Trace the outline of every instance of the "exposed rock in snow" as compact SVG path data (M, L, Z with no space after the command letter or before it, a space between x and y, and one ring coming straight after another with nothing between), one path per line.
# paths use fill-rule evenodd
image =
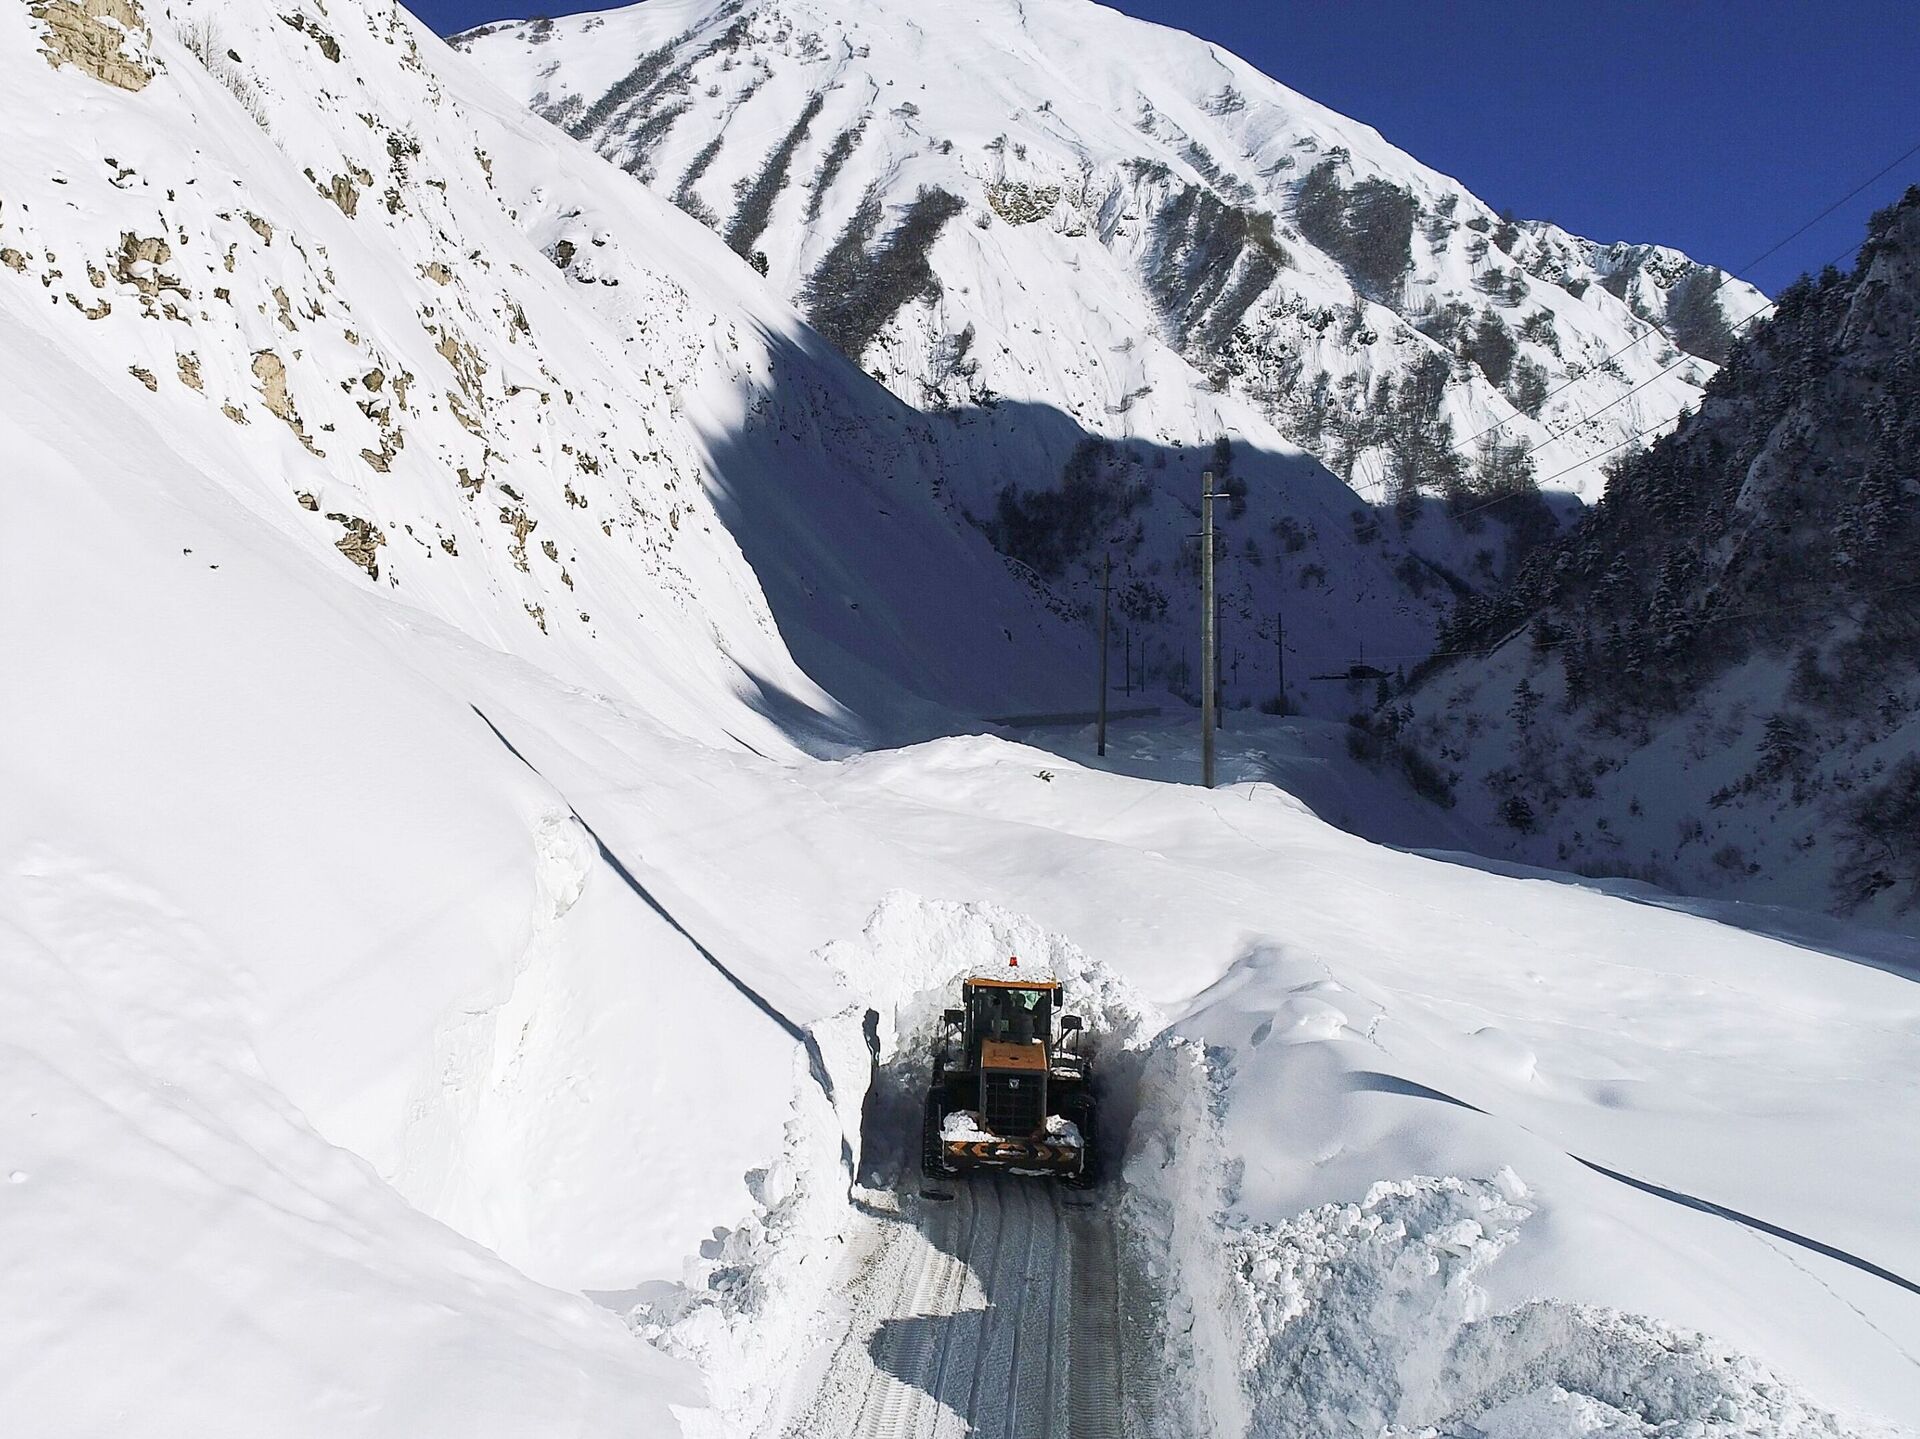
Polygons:
M72 65L99 80L123 90L138 92L152 80L154 72L147 54L152 35L135 0L30 0L29 11L46 27L42 52L54 66Z

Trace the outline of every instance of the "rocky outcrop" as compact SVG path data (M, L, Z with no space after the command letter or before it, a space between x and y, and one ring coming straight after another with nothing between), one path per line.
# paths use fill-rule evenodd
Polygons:
M42 53L53 66L72 65L102 82L130 92L143 90L155 73L149 54L151 36L136 0L31 0L31 14L46 27Z

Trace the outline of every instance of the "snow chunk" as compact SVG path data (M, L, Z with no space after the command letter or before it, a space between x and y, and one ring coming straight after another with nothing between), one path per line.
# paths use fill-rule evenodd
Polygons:
M883 1041L901 1053L927 1050L944 1009L958 1003L960 981L971 976L1001 978L1008 974L1061 983L1065 1009L1086 1016L1089 1034L1098 1042L1141 1043L1154 1027L1149 1009L1130 986L1067 939L994 904L932 900L898 889L883 896L858 940L828 944L820 955L839 975L851 1002L880 1011ZM1007 966L1007 958L1018 955L1018 969Z
M1418 1176L1374 1183L1357 1203L1325 1204L1271 1226L1230 1219L1238 1163L1222 1147L1218 1121L1234 1078L1191 1041L1171 1040L1155 1047L1141 1086L1142 1125L1127 1163L1131 1227L1156 1242L1155 1267L1174 1275L1168 1360L1179 1367L1195 1432L1325 1439L1432 1439L1476 1433L1490 1439L1556 1439L1577 1435L1775 1436L1779 1439L1835 1439L1861 1430L1814 1405L1759 1362L1703 1334L1606 1308L1543 1300L1494 1314L1477 1275L1520 1240L1533 1209L1527 1186L1509 1166L1487 1179Z
M983 1127L979 1116L975 1111L959 1110L948 1114L942 1122L941 1137L946 1141L971 1143L988 1142L998 1138Z
M1056 1144L1071 1147L1084 1147L1085 1142L1083 1134L1074 1122L1064 1116L1052 1115L1046 1119L1045 1131L1049 1140Z
M980 1115L976 1111L960 1110L945 1115L941 1130L942 1139L949 1142L979 1143L991 1142L1004 1137L992 1133L985 1128ZM1045 1121L1045 1134L1048 1141L1057 1145L1074 1148L1084 1147L1085 1141L1082 1132L1073 1121L1063 1116L1051 1115Z

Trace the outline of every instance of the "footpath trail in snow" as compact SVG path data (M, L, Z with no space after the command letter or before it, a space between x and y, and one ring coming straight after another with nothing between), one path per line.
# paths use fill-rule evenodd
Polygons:
M873 1207L848 1256L849 1329L831 1355L818 1389L785 1431L787 1439L939 1439L949 1435L997 1439L1121 1439L1134 1431L1122 1419L1147 1396L1123 1350L1115 1228L1107 1203L1045 1182L979 1177L897 1195L898 1210Z

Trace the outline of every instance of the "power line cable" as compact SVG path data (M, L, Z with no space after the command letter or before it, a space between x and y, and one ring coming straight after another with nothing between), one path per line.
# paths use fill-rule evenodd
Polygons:
M1751 270L1822 221L1914 155L1920 154L1920 142L1916 142L1898 157L1880 169L1786 236L1739 268L1743 270ZM1665 337L1667 333L1657 324L1652 324L1649 329L1605 357L1595 368L1601 368L1643 343L1657 333ZM1521 416L1518 410L1453 446L1462 449L1507 426ZM1585 373L1578 377L1570 378L1543 397L1542 404L1584 379ZM1710 297L1738 280L1737 273L1727 272L1721 282L1707 293Z
M1572 434L1580 425L1588 423L1596 416L1623 402L1642 389L1683 365L1699 358L1683 353L1652 376L1620 395L1582 416L1580 420L1557 434L1552 434L1524 452L1529 455ZM1770 298L1754 311L1729 325L1730 331L1737 331L1776 308L1779 301ZM1859 243L1847 246L1824 262L1821 268L1833 265L1859 249Z
M1601 450L1574 462L1533 483L1537 488L1586 467L1634 441L1655 433L1687 415L1692 407L1686 406L1677 412ZM1587 424L1597 415L1628 398L1692 357L1684 356L1624 394L1582 417L1580 424ZM1497 505L1513 496L1504 494L1495 496L1476 505L1453 512L1453 517L1458 519ZM1523 459L1552 444L1567 439L1580 425L1575 425L1538 443L1523 453ZM1736 330L1753 322L1777 307L1778 300L1771 300L1729 327ZM1822 268L1836 263L1860 247L1855 243L1824 262Z
M1742 267L1747 270L1764 261L1920 151L1920 141ZM1533 483L1536 489L1575 471L1664 428L1689 414L1689 406ZM1693 357L1684 354L1661 370L1582 418L1579 424L1587 424L1597 415L1621 403ZM1450 514L1455 521L1501 504L1515 495L1501 494ZM1424 654L1379 657L1394 660L1440 658L1479 653L1473 650L1433 651ZM1505 426L1520 415L1518 411L1451 447L1457 450ZM1735 331L1777 308L1778 301L1771 299L1729 327ZM1542 440L1523 452L1523 459L1568 437L1578 425ZM1634 348L1655 333L1666 333L1656 325L1603 360L1602 365ZM1852 243L1822 264L1832 266L1860 247ZM1546 396L1542 403L1586 377L1569 378ZM1870 593L1863 597L1920 588L1918 583ZM1738 278L1730 273L1708 295L1714 295ZM1149 480L1150 489L1176 498L1156 481ZM1738 613L1709 617L1718 620L1743 617ZM1757 616L1771 611L1757 610L1743 613ZM1543 644L1542 649L1558 647Z
M1522 455L1523 459L1571 436L1576 430L1698 356L1684 354L1628 390L1581 416L1576 423L1530 446ZM1920 142L1742 267L1749 269L1774 254L1915 154L1920 154ZM1604 448L1533 482L1538 487L1584 468L1631 443L1656 432L1687 415L1690 406L1683 409ZM1581 374L1565 381L1542 398L1541 405L1654 335L1665 331L1656 325ZM1451 442L1449 448L1459 452L1523 416L1518 410L1464 439ZM1736 332L1776 308L1778 301L1771 299L1728 327ZM1505 493L1452 513L1458 519L1496 506L1513 496ZM1853 242L1822 263L1822 267L1836 264L1860 248ZM1738 277L1730 274L1708 294L1715 295ZM1372 481L1368 487L1376 495L1386 487L1382 481Z
M1636 393L1663 378L1674 370L1698 357L1684 354L1622 394L1586 413L1557 433L1551 432L1524 452L1524 456L1529 456L1550 445L1565 439L1599 415L1631 398ZM1729 326L1730 331L1736 331L1776 306L1774 301L1769 302Z
M1740 268L1750 270L1789 244L1920 151L1920 141ZM1619 396L1582 416L1578 423L1535 444L1523 453L1527 456L1567 438L1580 427L1696 357L1683 353L1679 358ZM1535 483L1540 486L1588 465L1686 415L1689 408L1684 407L1678 412ZM1542 398L1541 404L1583 380L1588 375L1662 331L1657 324L1580 375L1569 378ZM1518 410L1464 439L1452 442L1448 448L1462 450L1523 416ZM1729 327L1736 331L1778 306L1772 299ZM1456 519L1497 505L1512 496L1500 495L1454 513ZM1860 247L1852 243L1822 265L1836 264ZM1739 277L1730 272L1708 295L1716 295ZM1376 495L1385 488L1384 479L1366 482Z

